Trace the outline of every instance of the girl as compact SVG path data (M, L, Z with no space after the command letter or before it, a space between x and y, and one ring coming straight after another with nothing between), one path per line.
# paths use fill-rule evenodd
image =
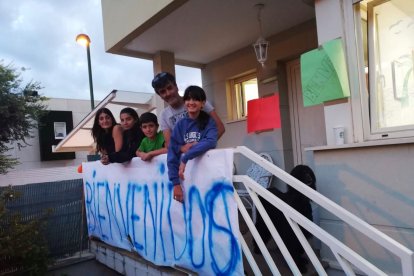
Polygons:
M216 125L213 119L205 112L202 109L206 101L206 95L203 89L197 86L189 86L185 91L183 98L188 113L188 117L182 119L176 124L171 137L167 158L169 179L174 184L174 199L183 203L183 191L180 183L180 179L184 180L184 172L187 161L201 155L207 151L216 147L218 137L218 133Z
M94 123L92 129L92 135L96 144L96 149L101 155L101 162L105 165L109 164L108 154L112 154L121 150L123 143L123 139L122 130L121 126L117 124L115 119L112 113L109 109L105 108L100 108L97 112L95 116Z
M108 154L108 161L111 163L121 163L129 161L135 156L135 152L144 137L143 133L139 126L139 118L137 112L133 109L129 107L123 108L120 113L120 118L121 124L123 131L123 140L122 147L120 151Z

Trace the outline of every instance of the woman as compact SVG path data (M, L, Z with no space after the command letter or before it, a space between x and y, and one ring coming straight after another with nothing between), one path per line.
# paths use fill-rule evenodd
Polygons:
M121 124L123 131L123 141L121 150L108 155L109 159L109 162L122 163L130 160L135 157L135 153L144 137L144 135L139 125L139 117L137 113L134 109L128 107L121 110L120 114L120 118Z
M207 151L216 147L218 136L218 131L215 123L211 116L202 110L203 107L206 102L206 96L204 91L201 87L195 86L189 86L185 91L183 98L188 115L188 117L181 119L176 125L171 136L167 159L169 179L173 183L174 187L173 191L175 200L182 202L184 201L184 197L182 188L180 184L180 179L184 179L184 173L187 162L192 159L201 155Z
M100 108L97 112L95 116L94 123L92 129L92 135L96 144L96 149L101 155L101 162L105 165L109 164L109 159L108 155L113 153L118 152L122 149L123 143L123 133L121 126L117 124L115 119L112 113L109 109L105 108Z

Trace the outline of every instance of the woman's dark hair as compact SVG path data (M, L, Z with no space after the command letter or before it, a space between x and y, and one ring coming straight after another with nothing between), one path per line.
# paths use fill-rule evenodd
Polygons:
M185 89L183 100L186 101L191 99L193 100L205 102L206 100L206 96L205 92L201 87L197 86L190 86ZM204 130L208 122L210 117L209 114L202 110L201 110L199 115L197 119L198 126L200 130Z
M137 112L132 108L128 107L124 108L120 111L120 114L124 114L124 113L129 115L137 122L139 121L139 117Z
M104 149L104 143L105 137L107 133L99 124L99 117L102 113L106 114L111 117L112 121L112 125L109 130L108 132L111 136L113 127L117 124L115 118L110 110L106 108L101 108L97 110L94 120L94 123L91 131L92 133L93 138L96 143L96 148L98 152Z
M140 121L138 113L132 108L128 107L125 107L127 108L123 108L120 112L120 115L125 113L126 114L130 115L135 121L135 122L132 128L128 130L125 130L123 134L126 140L127 145L128 145L132 142L130 141L135 141L137 138L142 136L142 132L140 128L139 129L140 123Z

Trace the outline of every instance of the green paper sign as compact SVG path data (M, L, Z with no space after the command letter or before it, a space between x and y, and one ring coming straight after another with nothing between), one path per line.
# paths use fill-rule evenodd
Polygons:
M320 104L326 101L348 97L350 94L344 53L341 39L336 39L325 43L319 48L301 55L301 75L304 106L310 106Z

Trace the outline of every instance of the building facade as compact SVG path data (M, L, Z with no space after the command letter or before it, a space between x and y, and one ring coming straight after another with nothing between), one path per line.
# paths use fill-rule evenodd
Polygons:
M276 165L288 171L296 164L306 163L316 171L318 191L409 248L414 250L414 197L412 164L414 153L414 69L414 4L412 0L366 1L351 0L285 1L262 1L263 8L259 17L252 1L159 0L149 6L146 1L124 1L122 5L113 0L102 0L103 24L106 50L112 53L150 59L154 61L154 73L165 71L173 72L176 64L201 68L203 86L220 117L225 122L226 132L219 142L219 147L247 146L256 152L269 152ZM344 53L349 96L312 106L304 106L303 97L301 56L335 39L340 39ZM233 85L252 79L256 78L259 98L279 93L280 103L281 128L248 134L246 128L246 116L238 116L237 108L239 99ZM363 256L376 261L392 272L396 262L386 252L374 247L361 235L346 228L331 214L320 209L319 224ZM261 26L261 31L269 42L267 60L264 66L257 62L252 46L259 34L257 20ZM344 144L336 142L334 130L337 126L344 129ZM322 247L322 256L334 264L334 257ZM244 160L236 160L236 167L245 168ZM273 185L283 186L280 180Z
M87 159L88 152L81 151L54 155L52 147L57 145L90 111L90 100L51 98L46 103L48 112L43 121L38 123L38 129L33 130L33 137L27 140L28 145L19 146L17 142L12 143L8 153L12 158L17 158L20 164L6 174L0 176L0 186L17 185L55 181L77 179L81 178L76 170L77 166Z

